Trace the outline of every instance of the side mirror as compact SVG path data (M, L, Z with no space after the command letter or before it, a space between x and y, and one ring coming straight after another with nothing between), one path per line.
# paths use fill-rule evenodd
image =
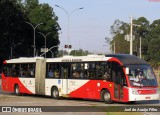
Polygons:
M125 70L126 70L126 74L129 74L129 67L126 67Z

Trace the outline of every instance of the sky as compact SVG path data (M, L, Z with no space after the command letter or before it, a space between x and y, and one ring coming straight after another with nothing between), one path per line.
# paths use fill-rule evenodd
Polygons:
M112 36L110 32L110 28L113 24L116 19L118 19L125 22L130 23L130 19L131 13L136 20L140 17L144 17L152 23L155 20L160 19L160 0L39 0L40 3L48 3L53 9L55 13L58 18L58 22L62 30L59 33L60 45L60 49L63 49L65 44L71 44L73 49L78 50L76 49L80 49L87 50L93 53L110 53L109 46L105 42L105 37L108 37L112 39ZM54 6L57 5L61 7L67 11L67 12L67 13L63 10L61 8ZM68 18L67 14L68 12L69 16L69 25L68 22ZM82 7L84 7L84 9L75 10ZM68 33L68 29L69 27L69 31Z

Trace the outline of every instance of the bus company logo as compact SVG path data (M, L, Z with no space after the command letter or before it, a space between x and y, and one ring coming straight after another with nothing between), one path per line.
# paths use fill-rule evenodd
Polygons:
M160 2L160 0L147 0L150 2Z
M12 112L11 109L11 107L2 107L2 112Z
M109 84L109 88L113 87L112 86L112 84Z

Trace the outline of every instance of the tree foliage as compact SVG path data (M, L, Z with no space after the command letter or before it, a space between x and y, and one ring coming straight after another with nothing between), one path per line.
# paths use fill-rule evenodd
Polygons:
M77 56L85 56L89 54L89 51L85 51L82 49L78 49L80 50L75 50L71 51L70 55Z
M0 52L1 56L0 58L1 61L6 58L6 59L9 58L11 49L10 49L13 44L17 44L17 43L21 42L23 35L24 31L23 31L24 29L22 25L23 25L23 20L25 20L23 14L20 9L20 8L16 3L14 0L11 1L7 0L8 1L1 2L0 5L0 28L0 38L2 42L0 45Z
M135 19L133 20L133 24L136 24L133 27L133 35L135 35L135 39L133 42L133 51L134 55L140 56L139 55L140 39L139 39L141 36L142 40L142 57L146 60L155 65L160 61L160 52L156 50L160 49L160 44L159 46L160 38L160 19L153 21L154 22L150 24L150 23L145 17L141 17L137 19ZM130 24L124 22L119 20L115 20L115 21L111 27L111 32L113 36L113 40L112 38L111 43L112 44L115 42L116 46L116 50L115 48L116 53L129 53L130 46L130 42L125 40L125 35L130 35ZM113 51L113 47L114 49L113 45L112 45L112 49ZM135 26L137 25L139 25L140 26Z
M0 38L2 43L0 45L0 55L1 53L0 59L1 65L3 60L11 58L11 51L12 53L12 57L15 58L23 56L28 57L33 57L33 37L34 33L33 32L33 28L28 24L24 22L28 22L30 23L35 27L38 23L43 23L43 25L38 26L36 29L36 49L37 55L41 55L40 48L44 47L44 45L45 41L43 36L38 33L39 32L46 34L50 31L52 33L47 36L47 48L51 48L50 47L59 45L59 41L58 32L60 28L58 23L57 22L58 19L54 12L52 7L51 7L47 4L39 4L39 0L0 0ZM51 49L55 56L58 52L57 49L59 48ZM51 54L47 53L47 57L51 57Z

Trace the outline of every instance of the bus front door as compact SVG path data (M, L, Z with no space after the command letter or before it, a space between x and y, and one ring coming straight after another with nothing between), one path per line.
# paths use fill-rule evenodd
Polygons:
M114 100L121 101L123 101L124 96L123 85L124 87L125 77L122 67L117 63L114 63L114 66L116 67L113 67L112 74L114 85Z
M61 71L62 85L62 94L66 95L67 93L68 95L68 85L69 71L69 66L63 66L61 67Z
M117 80L114 82L114 98L117 100L121 101L123 97L123 91L122 87L123 87L120 81L121 79L121 77L120 76L115 76L118 77L116 78L120 80Z

